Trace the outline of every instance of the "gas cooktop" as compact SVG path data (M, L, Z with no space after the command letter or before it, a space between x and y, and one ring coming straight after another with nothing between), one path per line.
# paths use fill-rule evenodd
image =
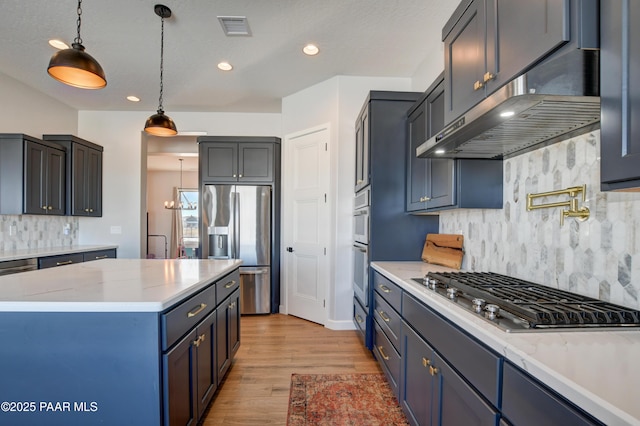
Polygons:
M607 329L612 327L627 328L640 328L640 312L632 309L569 292L494 273L464 272L453 273L429 273L423 278L413 278L413 280L452 302L477 315L487 321L508 332L536 331L565 329L578 330L588 330Z

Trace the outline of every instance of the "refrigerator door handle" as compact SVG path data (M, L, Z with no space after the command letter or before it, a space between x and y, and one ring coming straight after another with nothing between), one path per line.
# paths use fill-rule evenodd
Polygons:
M236 219L234 223L235 228L234 237L235 242L234 247L234 258L239 260L240 256L240 252L239 245L241 240L240 235L240 198L239 193L236 192L234 202L234 215Z

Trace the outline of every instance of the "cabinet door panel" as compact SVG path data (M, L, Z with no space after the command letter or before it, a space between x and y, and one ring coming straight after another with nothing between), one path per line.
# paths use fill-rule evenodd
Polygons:
M24 203L23 209L25 214L45 214L47 206L45 189L46 181L46 147L29 141L25 141L24 146L25 151L24 156Z
M427 195L427 180L426 173L428 164L430 160L416 157L416 150L418 146L425 142L427 126L427 105L425 100L417 109L412 112L408 119L409 143L407 156L408 172L407 197L407 202L406 211L413 211L424 209L424 203L421 199Z
M228 331L230 358L233 359L240 346L240 311L241 313L240 304L240 290L236 290L229 299L229 303L227 307L229 320Z
M469 7L462 16L460 20L444 40L445 46L445 122L450 122L465 112L484 98L484 88L474 89L475 82L481 82L485 68L485 9L484 0L476 0Z
M455 205L456 197L454 184L455 164L455 160L449 159L431 159L429 179L431 183L430 199L427 204L428 209Z
M73 169L71 173L71 214L84 216L87 205L85 198L88 182L85 174L88 167L88 148L78 144L73 144L72 153L72 165Z
M487 42L487 71L495 75L495 79L487 82L487 92L489 93L506 83L545 55L568 41L570 37L570 16L569 9L571 0L546 0L542 1L520 0L494 0L489 3L487 18L488 34L497 36L489 36Z
M196 331L192 330L177 346L163 356L164 375L164 393L165 397L164 412L164 424L173 426L178 425L186 425L195 424L196 420L196 401L192 386L192 384L195 379L195 367L192 342L196 340Z
M86 178L87 182L85 192L85 201L88 211L85 215L97 217L102 216L102 152L93 149L89 149L87 155L87 161Z
M65 215L65 205L66 201L65 194L65 152L55 149L47 148L47 156L46 193L48 209L46 214Z
M449 425L454 426L461 425L494 426L498 425L500 416L496 409L487 403L455 372L448 365L441 357L435 355L433 363L437 369L437 373L434 373L436 384L440 398L440 409L437 416L433 420L433 424Z
M429 365L432 361L434 354L432 348L423 341L404 321L402 327L402 335L403 355L402 360L403 366L401 370L402 375L400 395L402 408L409 421L414 425L431 425L432 403L434 397L433 380L430 374Z
M206 147L206 161L202 176L203 180L219 182L233 182L237 181L238 147L237 143L215 143L215 145Z
M640 3L628 0L601 3L601 101L601 168L602 190L609 190L640 187L640 120L635 119L640 113L640 85L634 84L640 76L640 27L636 24L640 18Z
M217 367L215 361L215 343L216 313L213 312L199 324L196 330L196 339L199 343L196 347L197 372L196 391L198 408L197 411L199 419L204 412L212 398L217 387Z
M273 180L273 144L250 143L252 144L240 144L239 147L238 157L239 161L238 180L241 181L264 182L269 182Z

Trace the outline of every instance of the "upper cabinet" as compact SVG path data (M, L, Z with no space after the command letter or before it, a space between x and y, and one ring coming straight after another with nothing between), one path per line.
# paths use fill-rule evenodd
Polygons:
M502 161L484 160L425 159L416 157L416 147L440 131L444 126L444 83L442 73L409 111L408 122L409 139L407 157L406 211L414 213L429 212L452 208L502 208L503 167Z
M32 214L65 215L65 150L61 145L22 134L0 134L0 214Z
M79 216L102 217L102 163L103 147L72 135L43 135L43 140L53 141L65 147L67 155L66 164L66 190L67 194L66 211L67 215Z
M579 25L583 22L593 23L597 16L597 0L559 0L555 1L505 0L463 0L443 29L442 35L445 49L445 122L450 123L493 92L561 46L571 41L572 48L598 48L597 26Z
M605 1L601 3L601 172L602 190L637 190L640 186L640 122L636 118L640 112L640 86L636 83L640 77L640 46L637 42L640 38L640 27L636 24L640 18L640 5L637 1L623 0L621 1Z
M198 142L200 146L200 173L202 182L214 182L218 183L229 182L245 182L256 183L273 182L276 171L276 156L279 156L279 147L280 139L272 137L199 137Z

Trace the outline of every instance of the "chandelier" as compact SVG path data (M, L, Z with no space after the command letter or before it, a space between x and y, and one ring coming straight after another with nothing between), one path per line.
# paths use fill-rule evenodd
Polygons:
M189 201L182 190L183 160L184 159L180 158L180 185L178 188L178 202L173 201L164 201L164 209L175 210L197 210L197 203Z

